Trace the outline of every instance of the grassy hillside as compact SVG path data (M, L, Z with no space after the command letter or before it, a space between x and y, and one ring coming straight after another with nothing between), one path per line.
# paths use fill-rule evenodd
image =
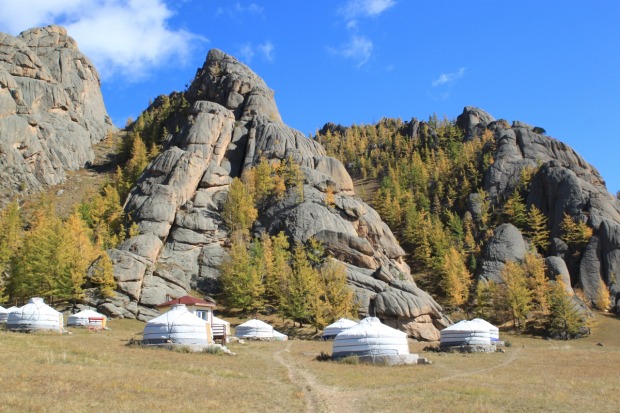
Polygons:
M439 412L551 411L556 412L616 412L620 399L617 389L616 363L620 358L620 319L599 315L601 323L592 337L564 342L501 334L513 344L503 353L465 355L455 354L424 353L434 363L430 365L391 367L348 365L314 360L322 352L331 353L330 342L299 340L284 342L250 342L228 346L237 356L193 354L126 346L129 339L139 338L144 324L131 320L112 320L109 324L112 330L98 333L74 329L71 335L0 333L0 363L2 370L0 392L0 411L65 412L96 412L193 411L202 410L224 412ZM410 343L412 352L422 353L425 343Z

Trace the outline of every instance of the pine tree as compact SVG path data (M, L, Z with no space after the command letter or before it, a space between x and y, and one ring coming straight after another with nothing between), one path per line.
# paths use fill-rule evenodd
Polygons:
M326 304L325 313L323 317L324 321L328 324L333 322L343 317L346 317L352 314L354 310L354 294L347 284L346 269L344 265L335 260L331 259L326 262L321 268L320 272L320 276L323 286L323 296Z
M525 272L519 264L513 261L507 261L501 273L502 278L504 282L503 286L505 290L507 300L511 313L515 328L524 329L524 323L531 306L531 291L529 290Z
M90 280L98 289L99 295L104 298L109 298L113 296L116 288L116 281L114 277L114 269L112 261L106 251L104 251L99 258L93 265L93 272Z
M547 320L547 331L553 336L567 340L578 335L585 325L585 321L572 299L566 291L566 287L561 280L556 280L549 296L549 314Z
M609 290L607 286L603 280L599 278L598 286L597 290L594 304L597 309L603 311L607 311L611 305L610 294Z
M23 238L22 220L19 205L17 201L13 201L0 212L0 302L4 302L7 298L5 295L8 279L11 275L12 271L11 265L13 257L17 254L22 244Z
M515 190L505 203L504 206L504 217L506 221L511 223L522 231L524 231L526 228L528 220L526 206L522 198L517 190Z
M584 247L589 241L593 234L592 228L588 227L586 223L580 220L576 222L570 215L565 213L560 227L562 233L561 237L571 248L580 249Z
M147 149L139 133L134 133L132 141L131 156L126 165L124 176L129 185L127 186L132 187L138 180L138 179L148 164L148 156Z
M494 287L489 284L491 283L495 284L491 281L481 280L477 282L476 291L474 312L477 317L487 320L491 320L493 313L493 296L492 291Z
M222 290L228 305L255 313L264 307L264 286L253 258L250 254L244 238L240 233L233 236L233 242L227 258L223 263L221 267L221 275L220 279L222 286Z
M249 230L258 216L258 212L254 205L254 201L251 193L246 185L237 178L234 178L229 188L228 195L223 207L222 217L229 228L233 231L240 231L247 234Z
M549 240L550 232L547 226L547 219L543 213L534 205L531 205L528 213L528 222L529 230L527 234L538 251L542 252L546 251L549 245Z
M273 170L270 164L265 158L261 158L261 160L254 169L254 187L255 191L254 195L257 208L264 209L267 201L273 194L275 187L275 183L272 176Z
M316 305L316 300L313 300L313 295L315 298L318 286L316 271L313 269L308 260L304 246L298 243L294 248L292 259L292 272L287 282L285 293L281 300L281 306L280 310L284 316L300 323L300 326L312 316L313 305Z
M467 301L469 297L469 290L472 282L472 278L464 263L461 255L456 248L451 247L448 251L443 260L442 271L442 277L440 283L446 298L446 305L450 307L462 307Z
M534 252L527 252L524 258L524 261L522 266L529 283L530 289L532 293L532 299L540 311L546 312L548 306L547 299L549 292L549 284L545 274L545 263L543 258Z
M56 296L60 299L71 300L74 304L83 297L83 287L87 270L98 254L96 251L91 239L91 232L82 219L77 211L69 216L62 229L64 241L60 254L62 268L56 281Z
M288 241L284 233L281 232L276 235L271 237L270 242L272 261L268 269L266 280L266 295L269 301L277 308L281 308L281 304L286 294L288 282L292 272L289 262L290 258L289 245ZM265 251L268 251L267 247L268 243L264 243Z

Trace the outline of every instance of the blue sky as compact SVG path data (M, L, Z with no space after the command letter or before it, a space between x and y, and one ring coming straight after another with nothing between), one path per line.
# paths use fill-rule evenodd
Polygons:
M100 71L105 102L113 121L121 127L129 117L135 118L156 95L186 88L211 48L219 48L246 63L273 88L284 122L308 135L329 121L346 125L376 122L383 117L427 119L432 113L454 119L466 105L478 106L498 118L523 121L545 128L548 134L570 145L601 171L611 193L620 190L620 129L615 125L620 114L620 4L617 0L578 1L568 0L473 1L423 0L255 0L249 1L197 0L172 1L156 0L20 0L0 0L0 31L16 35L27 28L54 23L64 25Z

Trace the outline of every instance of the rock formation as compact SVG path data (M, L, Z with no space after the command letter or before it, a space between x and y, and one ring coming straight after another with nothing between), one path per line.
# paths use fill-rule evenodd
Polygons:
M473 138L487 129L493 132L496 144L494 162L486 172L484 185L493 202L499 204L508 197L518 182L520 171L528 167L537 170L531 182L527 205L534 205L547 216L551 237L551 246L547 254L556 258L551 261L547 260L548 265L553 265L553 272L564 278L569 271L572 286L581 288L589 302L595 302L601 279L610 289L613 305L620 311L620 281L616 276L620 271L620 202L607 191L604 181L597 170L567 145L543 134L541 129L516 121L511 125L504 120L496 120L484 111L467 106L457 120L457 124L463 128L467 137ZM567 245L560 238L561 233L560 226L565 213L576 219L587 223L594 231L594 235L581 255L576 256L570 253Z
M103 102L98 74L91 62L78 50L76 42L68 36L65 29L57 26L29 29L15 37L0 32L0 204L5 203L14 193L35 191L64 181L65 170L75 170L82 167L94 157L91 146L105 137L107 131L113 129Z
M189 118L180 131L169 139L170 146L149 165L131 192L125 206L139 226L139 235L127 240L110 254L114 263L118 287L116 298L92 303L108 314L145 320L158 314L152 307L164 301L167 295L179 296L194 287L209 292L219 275L218 268L227 253L224 246L230 234L220 214L231 180L263 158L270 160L291 158L300 165L305 177L302 196L290 189L282 200L270 203L261 213L255 228L273 234L283 230L293 242L304 242L313 237L321 241L331 255L346 265L349 283L355 291L362 315L375 314L389 324L405 330L413 337L431 340L439 339L438 329L450 324L440 307L430 296L416 286L403 259L404 252L387 226L373 209L354 195L352 180L340 161L327 156L321 145L282 123L271 89L247 67L220 51L212 49L185 96L191 107ZM328 205L325 198L328 186L335 190L333 205Z

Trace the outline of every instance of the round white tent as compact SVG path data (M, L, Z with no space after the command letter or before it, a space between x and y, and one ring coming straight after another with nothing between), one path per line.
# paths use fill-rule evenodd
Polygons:
M444 347L469 345L474 346L491 346L491 333L486 325L478 322L463 320L440 331L440 346Z
M356 326L359 322L344 318L342 318L324 328L322 336L323 339L333 339L337 335L342 332L352 327Z
M178 344L187 345L206 346L211 344L212 340L210 324L201 318L189 312L184 304L176 304L167 312L158 317L147 322L143 332L143 344Z
M71 315L68 318L67 322L67 326L80 327L93 327L104 328L106 324L107 320L106 316L97 312L93 310L87 309Z
M5 323L7 322L8 314L8 310L1 306L0 307L0 323Z
M410 354L407 338L407 334L403 332L382 324L378 318L374 317L367 317L354 326L338 334L334 339L332 357L337 358L353 355L364 356L387 356L406 355Z
M11 330L22 331L43 330L47 330L63 332L63 315L44 303L43 298L35 297L30 299L26 305L16 309L8 314L6 329Z
M269 339L283 341L288 340L287 336L277 331L270 325L262 321L254 319L241 324L235 328L235 336L239 338L250 339Z
M483 319L479 318L476 318L471 320L472 322L476 322L481 324L489 329L491 341L499 341L499 328L490 323Z

